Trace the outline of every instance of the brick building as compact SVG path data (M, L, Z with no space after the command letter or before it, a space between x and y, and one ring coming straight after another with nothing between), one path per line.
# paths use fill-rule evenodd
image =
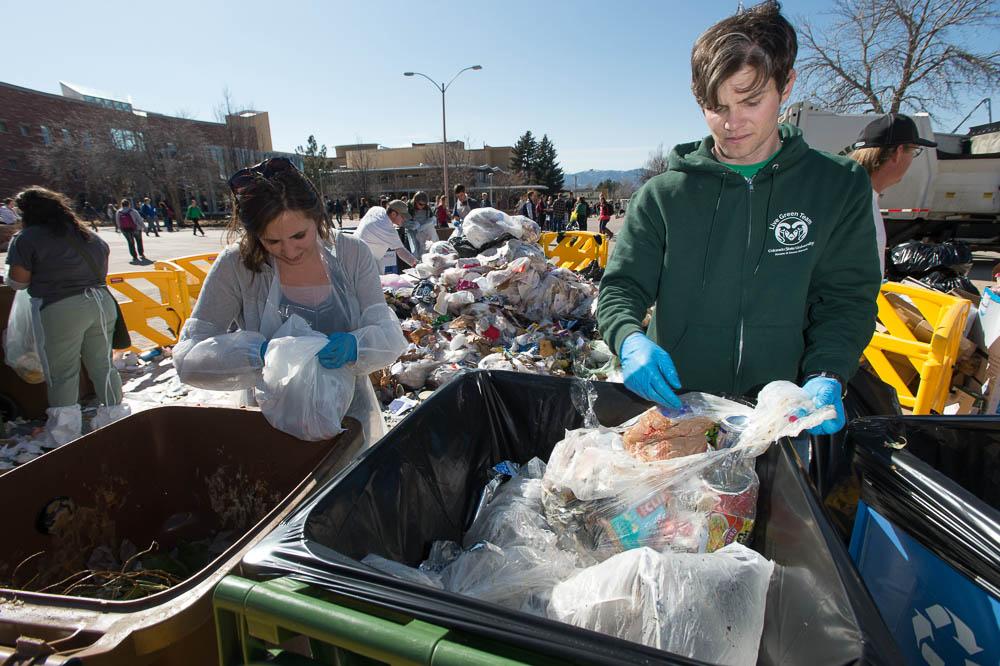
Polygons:
M62 96L0 82L0 197L10 196L28 185L41 185L58 189L77 201L87 198L97 203L127 196L149 195L206 198L214 211L225 197L225 178L234 169L273 154L268 116L267 112L245 111L227 116L225 122L209 122L171 116L134 108L131 101L119 99L61 81ZM90 177L81 168L57 178L45 165L47 155L57 162L75 154L86 160L88 152L107 161L128 160L128 164L143 166L141 152L154 161L174 158L185 142L189 153L197 153L196 167L175 178L154 175L139 179L140 168L130 191L111 191L125 187ZM111 146L112 151L100 152L103 145Z

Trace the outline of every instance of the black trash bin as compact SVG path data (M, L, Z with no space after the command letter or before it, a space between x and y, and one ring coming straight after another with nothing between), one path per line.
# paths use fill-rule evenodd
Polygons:
M536 456L546 459L567 428L581 427L583 421L572 400L573 380L500 372L476 372L457 377L421 406L242 560L243 573L265 585L283 581L285 591L296 586L301 598L285 606L304 620L264 627L261 612L235 608L255 595L247 581L216 590L216 605L223 663L238 663L237 642L255 631L276 641L311 616L301 611L312 599L326 593L347 608L342 617L358 611L388 613L389 618L412 618L446 629L454 642L498 647L499 652L530 663L696 663L666 652L394 578L362 565L359 560L371 552L413 566L424 560L433 540L461 540L491 466L504 459L524 463ZM898 652L849 559L848 554L827 522L787 442L781 442L757 460L761 483L758 520L751 546L778 564L769 589L759 664L899 664ZM648 407L620 385L597 383L596 415L604 424L618 424ZM274 586L258 595L261 604L275 609ZM364 643L364 636L351 636L348 642L356 648ZM235 617L233 611L243 612L243 629Z
M1000 442L1000 417L918 417L872 417L851 423L848 438L854 451L855 479L860 480L850 552L866 584L909 664L1000 664Z

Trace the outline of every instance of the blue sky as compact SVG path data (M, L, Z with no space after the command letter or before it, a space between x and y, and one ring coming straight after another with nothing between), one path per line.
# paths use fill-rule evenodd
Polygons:
M425 79L402 77L403 70L421 71L441 81L467 65L482 64L483 71L464 73L448 91L448 135L476 146L511 144L526 129L551 136L565 170L638 168L658 143L667 146L704 135L705 125L689 91L689 48L701 30L737 9L735 0L680 2L672 0L548 0L469 3L430 1L231 2L172 0L168 3L103 1L94 3L3 0L3 54L0 81L56 93L60 79L131 98L137 108L210 120L226 86L239 104L269 111L275 149L291 151L311 134L329 146L360 140L394 146L440 139L440 96ZM824 11L830 4L816 0L786 0L783 10L792 20Z

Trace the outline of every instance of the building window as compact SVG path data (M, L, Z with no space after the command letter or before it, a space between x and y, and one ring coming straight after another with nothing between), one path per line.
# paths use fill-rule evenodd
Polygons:
M62 140L64 144L71 144L71 134L69 130L65 128L61 128L61 134Z
M124 150L136 150L140 148L141 142L141 135L133 131L117 128L111 128L110 132L113 144L118 148Z
M87 149L93 149L93 139L91 133L87 129L82 132L82 140L83 146Z
M20 124L19 128L20 130L21 135L25 137L29 137L30 135L30 129L28 125L24 124Z
M45 145L49 145L52 143L52 139L50 129L46 126L40 126L40 129L43 142Z
M12 158L8 158L7 163L7 165L8 169L13 170L17 170L18 168L18 164L16 159Z
M7 132L7 128L6 121L0 120L0 133L5 133Z

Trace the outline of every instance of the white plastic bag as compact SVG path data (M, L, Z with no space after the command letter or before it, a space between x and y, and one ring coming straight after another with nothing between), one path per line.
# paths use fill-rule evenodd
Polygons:
M268 345L261 384L255 391L256 399L264 416L273 427L306 441L318 441L331 438L342 432L341 423L353 399L356 378L346 368L326 369L320 365L315 354L327 344L327 336L312 330L306 321L297 315L292 315L279 329Z
M44 337L40 320L40 299L33 299L26 290L20 290L15 294L9 315L7 327L4 333L4 351L6 364L12 368L22 380L30 384L45 383L48 371L44 350Z
M501 211L493 208L486 207L472 210L462 222L462 232L465 238L476 248L480 248L487 244L496 240L506 233L520 239L526 230L523 226Z
M553 589L548 607L549 618L710 663L753 666L756 662L763 626L767 592L774 563L744 546L734 543L712 554L660 553L648 548L630 550L579 572Z

